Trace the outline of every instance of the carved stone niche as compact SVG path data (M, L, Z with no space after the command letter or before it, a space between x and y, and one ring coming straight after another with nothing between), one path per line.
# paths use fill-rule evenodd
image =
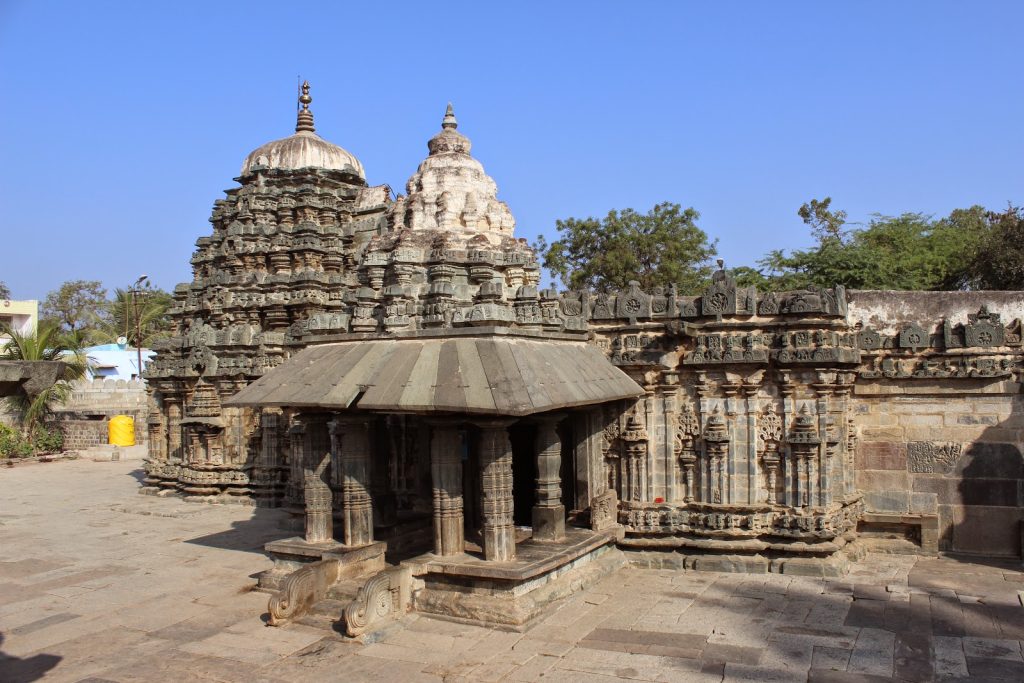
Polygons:
M859 348L863 350L877 350L883 348L883 341L879 332L870 326L864 328L858 332L857 340Z
M969 314L968 319L968 324L964 326L964 341L966 347L992 347L1003 346L1005 330L1000 321L1000 315L989 312L986 306L982 306L977 314Z
M910 323L901 329L899 336L899 344L900 348L910 349L927 348L930 344L930 334L922 327L914 323Z
M712 275L712 282L708 289L701 295L701 314L707 316L735 315L737 311L736 302L736 280L723 269L723 261L719 260L719 270Z
M651 318L651 297L640 289L638 281L630 281L626 292L620 293L617 299L616 312L618 318L628 318L631 325L636 324L637 318Z

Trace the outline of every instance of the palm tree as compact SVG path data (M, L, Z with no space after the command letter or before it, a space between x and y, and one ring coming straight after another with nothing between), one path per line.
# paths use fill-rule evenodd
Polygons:
M62 334L57 324L41 324L35 333L23 334L4 324L0 331L11 339L0 352L0 360L37 361L60 361L64 363L64 370L59 380L51 387L32 394L23 393L7 397L8 406L18 415L24 435L29 435L52 414L53 406L66 401L71 392L71 382L85 376L87 368L87 359L74 339Z
M89 336L91 343L112 343L122 336L126 337L130 346L141 348L151 346L153 342L169 334L170 322L167 313L173 300L170 294L159 289L149 287L138 290L134 303L131 290L116 288L113 299L106 304L105 310L106 315L96 320L96 326Z

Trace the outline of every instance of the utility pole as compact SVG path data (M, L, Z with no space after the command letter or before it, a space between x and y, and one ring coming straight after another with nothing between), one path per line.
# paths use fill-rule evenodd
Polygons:
M142 283L148 279L147 275L143 274L135 282L131 290L132 300L131 302L133 315L135 319L135 323L137 358L137 364L138 378L141 383L142 379L141 332L141 323L137 303L137 297L141 292Z

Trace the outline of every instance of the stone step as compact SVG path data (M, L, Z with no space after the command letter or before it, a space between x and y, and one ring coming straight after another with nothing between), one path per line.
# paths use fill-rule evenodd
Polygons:
M344 634L343 612L349 601L328 598L320 601L313 606L308 613L297 619L296 623L324 630Z
M353 600L356 596L359 590L369 577L361 577L359 578L339 581L330 587L328 594L329 599L343 602L343 607Z
M147 454L147 447L144 445L138 445L126 447L122 447L111 445L103 445L99 446L94 446L79 452L79 457L92 460L95 462L103 462L133 460L143 460Z

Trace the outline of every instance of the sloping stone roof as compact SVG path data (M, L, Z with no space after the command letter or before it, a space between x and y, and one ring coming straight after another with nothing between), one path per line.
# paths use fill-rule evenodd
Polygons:
M586 343L503 337L461 337L434 339L391 339L346 342L308 347L225 402L226 406L279 406L433 413L484 414L518 416L639 396L644 392L635 382L609 362L601 350Z

